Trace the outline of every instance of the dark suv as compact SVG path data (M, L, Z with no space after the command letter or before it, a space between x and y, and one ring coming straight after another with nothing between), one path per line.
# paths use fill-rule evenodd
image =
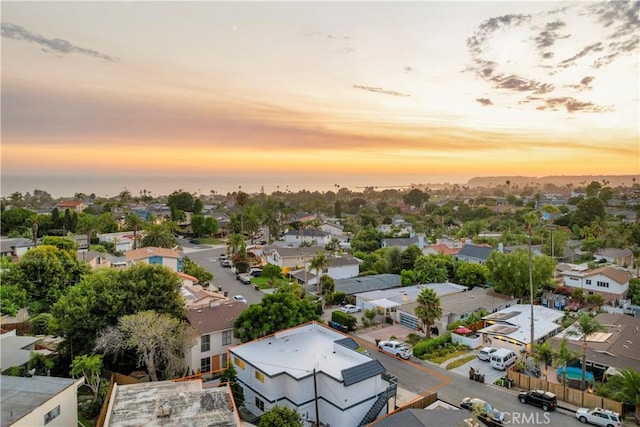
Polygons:
M524 391L519 393L518 398L520 402L524 404L526 403L541 407L545 411L553 410L557 408L557 399L555 394L547 391L541 390L531 390L529 391Z

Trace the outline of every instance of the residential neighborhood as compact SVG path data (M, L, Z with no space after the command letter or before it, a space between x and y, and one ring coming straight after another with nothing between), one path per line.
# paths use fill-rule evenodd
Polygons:
M317 194L307 202L323 210L269 210L269 199L288 203L288 193L196 196L183 191L148 201L136 200L124 190L119 199L99 201L78 193L73 200L59 200L48 214L16 197L2 199L2 316L1 320L2 426L265 425L274 417L292 417L299 426L422 425L493 425L538 417L532 424L576 425L581 408L606 410L624 417L624 425L632 425L637 414L636 391L625 395L625 383L637 381L640 370L640 281L638 277L640 224L635 220L629 224L615 213L622 208L639 211L640 191L622 187L615 189L627 202L615 208L597 196L603 187L597 182L588 185L589 195L554 197L554 204L542 204L543 193L518 194L512 187L499 206L492 196L504 186L464 194L453 189L429 191L419 189ZM555 412L520 403L518 393L535 390L553 394ZM469 399L483 399L485 408L476 413L465 408ZM363 198L369 207L359 205L349 209L350 200Z

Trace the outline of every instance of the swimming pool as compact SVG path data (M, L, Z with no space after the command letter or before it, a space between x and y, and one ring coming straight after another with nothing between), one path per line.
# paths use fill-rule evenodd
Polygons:
M568 387L575 388L579 388L582 374L581 368L573 367L566 367L566 383ZM587 385L592 384L595 380L593 373L587 371L585 374L585 381ZM557 369L557 379L559 383L562 383L563 370L562 366Z

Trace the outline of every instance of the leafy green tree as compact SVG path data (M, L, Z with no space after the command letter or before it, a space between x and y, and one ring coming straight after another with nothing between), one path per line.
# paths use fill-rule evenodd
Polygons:
M340 200L336 200L334 203L334 214L336 218L341 218L342 216L342 203Z
M78 224L76 230L79 233L83 233L87 235L88 239L88 249L90 249L91 241L95 232L100 229L101 223L100 218L94 215L87 214L81 213L78 219Z
M4 211L0 217L0 227L2 235L6 235L13 231L17 231L21 234L31 228L32 219L37 215L35 213L27 209L20 207L14 207Z
M85 380L85 384L91 389L94 394L94 399L98 399L100 391L101 379L101 373L103 365L103 355L93 354L95 355L81 355L74 358L71 364L70 376L74 377L83 376Z
M362 229L355 234L351 241L351 247L353 251L357 251L365 253L370 253L375 251L381 248L382 240L382 234L374 228L369 226Z
M193 202L193 213L196 214L201 215L203 212L204 205L203 201L198 198L195 198Z
M319 282L320 286L320 294L324 297L324 301L332 301L332 297L335 292L335 280L330 276L324 273L320 278Z
M494 288L499 292L508 295L512 295L521 298L529 293L529 254L527 250L523 249L517 249L513 252L508 254L497 251L493 251L487 260L486 265L489 271L490 278L494 284ZM551 258L544 255L534 257L532 272L533 286L534 296L537 293L537 289L550 282L555 264Z
M392 274L399 274L401 270L401 258L402 252L399 247L390 247L384 252L385 258L386 266L385 270Z
M59 329L67 342L68 350L72 349L75 354L85 354L91 352L97 333L107 326L117 324L119 317L145 310L153 310L159 313L165 313L181 319L184 315L184 301L180 293L181 283L179 276L166 267L146 264L136 264L126 270L106 269L98 270L87 276L78 284L68 289L67 293L58 300L53 307L52 312Z
M283 275L281 267L277 265L273 264L266 264L262 269L262 277L269 279L282 279Z
M418 304L415 309L415 313L422 323L424 327L424 332L427 339L430 338L431 331L431 327L435 322L438 319L442 316L442 312L441 303L439 298L433 289L428 288L424 288L418 296L416 300Z
M47 311L51 305L57 301L66 289L78 283L89 270L87 265L78 260L74 252L65 250L61 250L54 246L42 245L26 252L12 270L2 274L3 282L2 286L3 290L6 285L17 285L27 293L31 307L31 311L40 312Z
M220 381L222 383L227 382L231 389L236 406L239 407L243 405L245 400L244 395L243 389L239 382L237 378L237 373L233 364L234 363L229 363L227 369L223 370L221 374Z
M29 328L29 332L33 335L48 335L54 333L54 321L53 317L51 313L40 313L30 318L27 322Z
M240 247L243 245L244 241L244 236L241 234L236 234L238 233L230 235L227 239L228 251L228 252L234 255L239 252Z
M258 425L260 427L303 427L304 424L301 419L300 415L297 410L282 406L276 405L264 413L260 418Z
M456 270L457 282L458 283L472 288L477 285L483 285L487 283L489 275L489 269L483 264L462 261L457 264Z
M72 239L63 237L53 236L46 236L41 240L41 245L46 245L53 246L61 250L73 251L73 252L77 251L78 247L77 242Z
M186 256L183 259L183 273L193 276L197 278L199 283L204 283L209 281L213 279L213 274L208 271L203 267L196 263Z
M563 337L558 348L553 354L554 364L555 368L562 367L563 376L562 377L562 381L563 387L566 387L566 369L567 365L573 362L578 359L578 355L569 349L566 337Z
M168 196L167 202L167 206L172 209L180 210L186 212L193 212L194 204L194 199L192 195L188 192L180 190L175 191Z
M400 259L400 267L399 271L413 269L416 259L420 256L422 256L422 252L420 248L416 245L411 245L401 252Z
M204 234L210 235L210 236L218 232L219 228L219 225L216 219L212 217L207 217L205 218L204 229Z
M594 221L599 218L605 218L606 216L605 203L600 199L596 197L589 197L578 202L575 210L572 215L572 219L573 223L580 227L589 226Z
M604 326L595 319L591 317L588 313L582 313L576 322L573 326L576 329L567 329L567 335L572 336L579 336L582 343L582 372L580 386L580 390L585 390L586 362L587 338L593 333L606 331L605 330Z
M21 308L26 308L28 304L28 298L26 290L17 284L8 284L2 283L0 286L0 313L3 315L15 316ZM0 278L2 278L1 274Z
M194 214L191 219L191 225L193 232L195 236L200 237L206 234L205 229L205 217L202 215L198 214Z
M408 205L416 207L420 207L429 200L429 194L424 192L419 189L413 189L403 196L403 202Z
M287 292L277 292L273 294L268 294L264 296L260 304L253 304L239 315L234 324L234 336L244 342L272 334L278 331L290 328L313 320L318 320L319 316L313 303L306 299L300 299L288 290Z
M446 267L440 257L431 255L427 256L422 255L417 258L415 263L414 270L423 283L442 283L448 281L448 272Z
M602 187L600 183L597 181L592 181L585 189L588 198L589 197L597 197L599 192Z
M141 247L155 247L172 248L176 245L176 241L169 226L165 224L149 224L146 229L146 235L142 238Z
M152 310L148 310L129 315L122 316L118 321L117 327L110 326L101 332L96 341L96 349L105 353L119 355L126 349L134 350L138 356L138 365L144 364L152 381L157 381L161 378L166 379L176 378L185 372L184 359L184 352L196 343L196 332L189 324L170 315L158 313ZM160 378L158 372L162 373Z

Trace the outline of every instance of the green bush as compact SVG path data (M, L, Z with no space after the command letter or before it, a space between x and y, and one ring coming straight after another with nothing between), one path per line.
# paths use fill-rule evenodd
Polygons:
M445 347L447 343L451 342L451 333L447 333L439 337L426 340L420 342L415 345L413 349L414 356L419 357L429 353L432 353L436 350Z
M357 321L356 317L338 310L332 312L331 321L338 323L347 327L349 331L354 331Z
M347 297L346 293L342 292L335 292L331 297L331 301L326 302L332 305L340 305L344 302Z

